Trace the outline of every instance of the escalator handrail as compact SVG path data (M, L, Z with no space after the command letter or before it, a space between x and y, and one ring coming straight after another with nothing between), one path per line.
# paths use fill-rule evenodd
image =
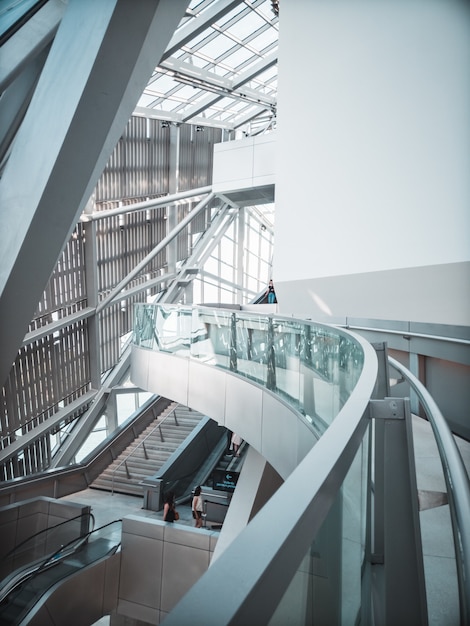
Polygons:
M33 578L52 564L57 564L67 556L79 549L84 543L88 541L89 532L73 539L66 544L62 546L52 554L48 555L45 560L29 564L25 567L17 570L10 576L0 591L0 603L19 586L29 579ZM75 544L72 550L64 552L64 550L74 544Z
M80 543L71 551L74 552L85 543L88 541L91 535L113 524L122 522L122 518L120 518L109 522L84 534L79 538L71 541L66 544L54 553L47 558L37 570L36 574L44 569L53 562L55 564L56 561L62 560L61 553L80 539ZM68 557L69 553L68 552L63 555Z
M389 356L388 360L391 366L403 376L415 391L431 425L439 453L445 479L453 531L459 589L459 599L462 625L470 623L470 533L468 529L470 517L470 481L459 449L447 422L429 392L419 380L405 367L398 361Z
M2 557L2 560L6 560L17 551L20 547L24 545L30 541L40 536L41 534L49 532L72 521L76 520L83 517L83 512L81 514L58 523L57 524L43 529L26 538L18 544ZM92 513L90 511L89 516L89 520L92 521L92 526L91 531L94 527L95 519Z
M0 603L15 589L27 580L35 577L51 566L57 565L67 557L79 550L89 539L92 534L101 530L112 524L122 522L122 518L108 522L101 526L79 536L65 544L58 549L35 567L26 569L20 572L13 578L8 583L0 592ZM120 546L120 541L116 547L116 549ZM68 550L72 546L74 547Z

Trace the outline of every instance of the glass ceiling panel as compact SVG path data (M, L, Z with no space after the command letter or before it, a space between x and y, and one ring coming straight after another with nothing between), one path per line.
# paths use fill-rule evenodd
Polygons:
M211 120L220 127L221 122L228 130L241 129L248 135L253 122L244 123L245 119L254 115L263 120L273 116L272 99L276 100L277 80L277 63L242 85L241 90L245 87L260 92L263 104L255 105L249 100L243 100L235 93L231 94L232 81L243 79L243 74L255 64L261 64L263 55L276 53L278 37L278 19L273 10L271 0L241 0L237 6L218 18L216 23L205 22L207 15L220 0L195 0L190 3L187 13L180 24L185 34L192 26L203 27L202 32L186 39L184 45L172 54L172 59L178 59L178 67L173 66L170 59L156 70L138 103L139 107L156 109L159 117L164 119L166 110L169 118L182 114L189 123L210 125ZM212 74L215 78L224 77L228 82L220 83L209 81L206 86L203 78ZM192 69L204 70L200 76L195 75ZM195 117L189 117L191 111L195 111ZM214 98L223 97L214 104ZM201 108L197 103L202 103L205 108ZM173 67L177 74L173 77Z
M144 93L140 98L137 105L139 107L149 107L154 100L155 100L155 96L147 95L144 91Z
M202 59L198 57L193 55L192 57L191 55L191 63L196 67L202 68L203 69L207 68L208 65L210 65L206 59Z
M258 57L253 55L250 51L245 48L240 48L230 55L224 59L224 64L236 68L242 64L250 59L255 61Z
M274 42L276 41L276 36L272 30L269 29L262 32L254 38L250 40L250 46L261 52L264 50Z
M250 12L250 13L233 24L227 26L227 30L228 30L239 39L243 40L261 27L265 26L266 22L254 12ZM221 23L221 28L230 23L226 20L225 23Z
M164 93L175 87L175 82L173 78L169 75L162 74L158 74L155 79L152 79L147 87L147 89L155 90L161 93Z
M194 87L188 86L189 85L184 85L177 91L176 95L178 99L182 99L186 101L191 101L194 96Z
M213 59L217 58L233 46L233 42L223 34L218 33L216 37L207 41L202 45L198 47L197 52L209 58Z
M237 6L223 16L219 18L218 22L218 26L222 28L231 21L235 22L239 22L244 19L244 18L249 12L248 8L244 2L241 2L239 6Z

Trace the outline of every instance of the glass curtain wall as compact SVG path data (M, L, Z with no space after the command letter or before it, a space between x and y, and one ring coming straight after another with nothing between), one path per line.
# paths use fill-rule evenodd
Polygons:
M273 245L272 205L261 207L248 207L240 209L237 216L228 229L201 269L200 275L193 281L193 301L197 304L210 303L233 304L248 304L261 292L265 290L271 277ZM240 264L240 252L242 260Z

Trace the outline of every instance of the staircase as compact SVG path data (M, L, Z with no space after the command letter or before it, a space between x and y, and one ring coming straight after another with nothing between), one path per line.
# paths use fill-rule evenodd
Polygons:
M200 413L173 402L145 429L137 439L114 460L90 486L92 488L132 495L142 496L143 492L141 482L146 478L155 474L198 424L204 416Z

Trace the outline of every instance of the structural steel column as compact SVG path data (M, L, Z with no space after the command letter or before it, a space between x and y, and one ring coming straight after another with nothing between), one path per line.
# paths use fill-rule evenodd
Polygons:
M0 230L4 237L0 252L0 385L5 381L41 295L60 254L76 223L153 70L159 61L190 0L99 0L69 0L64 15L23 123L18 133L0 183Z
M85 243L84 247L85 255L85 267L87 299L88 306L96 308L98 304L98 263L97 240L97 222L85 222L83 226L85 237ZM99 389L101 385L101 362L100 337L99 316L95 314L88 321L88 344L90 375L91 384L93 389ZM84 211L91 212L94 207L94 198L93 195Z
M242 304L245 284L248 285L248 279L244 282L244 277L245 271L248 275L248 254L245 260L245 215L246 217L245 207L240 207L238 211L238 229L237 252L237 273L236 277L237 285L237 292L238 304Z
M171 124L169 128L170 136L170 168L169 166L170 175L168 183L169 185L169 194L173 194L178 192L179 165L180 151L180 126ZM176 237L168 243L166 252L167 258L167 271L170 275L176 273L177 262L178 258L178 238ZM178 204L173 205L168 205L166 209L167 227L167 236L175 229L178 224Z
M383 612L379 621L386 626L425 626L428 622L423 557L419 517L418 495L413 445L411 417L409 399L387 398L383 400L370 400L371 416L376 422L382 422L384 426L380 433L383 437L383 443L379 454L377 446L375 452L375 464L382 467L380 485L376 480L375 487L376 498L375 507L382 506L381 517L382 530L381 535L383 555L383 581L381 588L383 604ZM383 497L378 502L376 493L383 490ZM375 515L375 523L379 523L379 516Z

